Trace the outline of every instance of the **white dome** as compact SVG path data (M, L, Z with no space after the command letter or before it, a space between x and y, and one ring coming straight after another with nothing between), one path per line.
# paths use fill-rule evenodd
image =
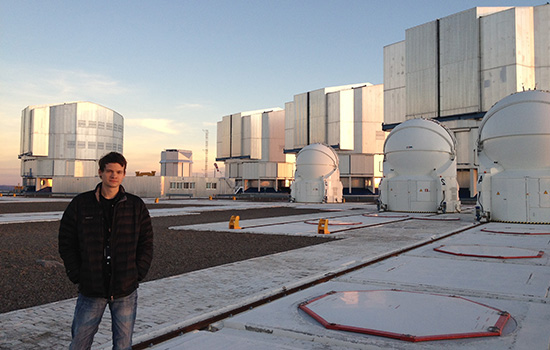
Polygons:
M337 153L330 147L323 144L318 143L314 144L311 144L301 149L296 158L296 171L299 176L305 180L312 179L317 179L326 176L338 168L338 164L339 162Z
M546 91L532 90L517 93L507 96L495 104L487 113L481 122L478 143L478 152L483 152L490 159L500 165L505 169L538 169L550 167L550 93Z
M415 175L426 175L448 162L453 160L455 156L456 141L451 131L446 128L437 121L428 119L412 119L404 122L394 128L387 138L384 145L384 150L385 160L384 169L388 168L400 174Z

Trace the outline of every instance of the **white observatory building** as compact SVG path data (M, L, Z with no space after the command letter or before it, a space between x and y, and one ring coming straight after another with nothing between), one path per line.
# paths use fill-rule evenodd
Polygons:
M477 192L478 167L475 160L475 151L481 121L486 112L499 100L515 92L532 89L550 90L550 4L537 6L513 7L477 7L425 23L406 30L405 40L384 47L384 122L383 129L389 131L406 120L417 118L435 118L453 131L457 140L457 174L461 197L474 197Z
M366 83L359 83L350 85L329 87L306 92L295 95L293 101L285 103L285 142L284 153L289 154L297 154L300 150L308 145L318 143L328 145L336 151L339 159L339 171L345 194L355 194L360 195L376 193L377 185L382 176L381 164L383 157L383 146L386 134L382 129L384 115L383 108L383 86Z
M216 161L223 161L225 166L225 177L235 181L235 190L250 192L275 192L287 190L293 177L295 157L283 154L284 142L285 111L280 108L270 108L260 110L241 112L225 116L217 124L217 154Z
M550 92L546 91L533 90L513 94L506 97L493 106L482 120L477 143L477 151L480 167L480 174L478 182L478 218L482 217L490 221L541 223L550 224Z
M320 143L316 143L303 147L298 154L296 160L296 168L294 181L291 185L291 201L306 203L334 203L343 201L343 187L340 178L338 154L329 146Z
M112 151L123 152L123 142L124 120L122 116L113 110L91 102L74 102L59 104L29 106L22 111L21 122L21 140L20 145L21 173L25 190L39 190L52 186L52 178L57 177L82 177L97 176L98 167L97 162L104 154Z
M384 177L380 185L379 208L383 210L405 212L455 212L460 211L460 203L458 197L458 186L456 176L456 141L452 132L435 120L427 119L412 119L402 123L393 129L387 138L384 147Z

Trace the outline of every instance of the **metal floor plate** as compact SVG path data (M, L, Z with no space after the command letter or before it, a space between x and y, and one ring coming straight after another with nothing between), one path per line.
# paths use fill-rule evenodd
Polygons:
M377 290L373 291L351 291L331 292L300 305L300 308L328 329L347 331L369 334L414 342L435 340L495 336L499 336L502 329L510 317L508 313L461 297L436 294L395 290Z
M442 245L439 247L433 249L436 251L453 255L491 258L508 259L512 259L541 258L545 252L529 249L512 247L500 246L472 245Z

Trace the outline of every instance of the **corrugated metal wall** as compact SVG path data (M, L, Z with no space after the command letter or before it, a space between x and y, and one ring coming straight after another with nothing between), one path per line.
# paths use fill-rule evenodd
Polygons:
M534 9L534 30L535 52L535 80L537 85L537 89L546 90L550 90L550 7L549 3L544 5L536 6Z
M477 9L476 8L446 17L441 19L439 25L440 49L440 76L439 80L440 88L440 116L445 116L476 112L480 112L480 94L479 83L480 77L479 44L479 25Z
M354 138L353 153L375 154L379 154L383 153L383 147L386 136L386 134L381 127L384 120L384 103L382 103L384 96L384 86L381 84L377 85L371 85L353 89L354 97L354 123L353 128Z
M262 114L261 151L261 161L281 162L285 162L286 158L284 154L285 139L286 129L284 134L280 131L285 127L285 117L286 111L281 110Z
M406 49L405 41L401 41L384 47L383 56L384 54L384 75L383 73L384 82L383 86L384 90L384 102L383 106L384 114L384 122L387 124L393 124L401 122L405 120L406 110L406 57L405 53Z
M481 27L481 89L482 93L481 110L486 111L499 100L512 93L524 89L533 89L535 85L534 58L534 34L533 11L531 7L518 7L488 15L480 19Z

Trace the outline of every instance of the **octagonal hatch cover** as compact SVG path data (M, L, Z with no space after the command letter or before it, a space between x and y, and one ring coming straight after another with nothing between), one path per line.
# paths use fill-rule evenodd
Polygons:
M484 228L479 231L493 233L509 234L532 235L550 235L550 230L547 225L540 225L542 226L530 227L514 227L510 226L495 228Z
M441 245L440 247L434 248L435 251L460 256L506 259L516 259L539 258L543 256L544 252L535 250L522 248L502 246L469 245Z
M350 291L330 292L300 305L299 308L305 312L328 329L347 331L386 337L414 342L436 340L494 336L500 336L504 326L510 317L509 313L461 297L427 293L395 290L374 290L372 291Z

